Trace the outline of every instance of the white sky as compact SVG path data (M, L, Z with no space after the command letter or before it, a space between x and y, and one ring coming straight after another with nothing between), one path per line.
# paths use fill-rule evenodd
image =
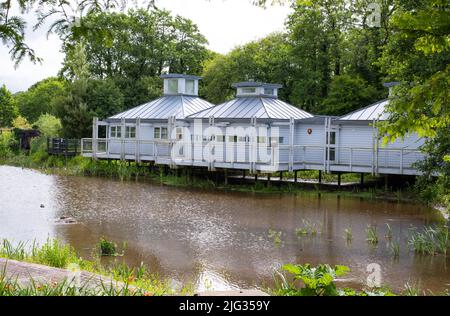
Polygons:
M265 36L270 33L284 30L284 22L291 9L287 6L274 6L264 9L251 5L249 0L156 0L158 7L170 10L173 14L177 14L190 19L197 24L201 33L209 40L209 48L220 53L227 53L236 46ZM16 70L9 56L7 48L0 44L0 85L4 84L13 92L25 90L34 83L47 77L56 75L60 68L63 60L63 55L60 51L60 42L56 35L52 35L47 39L45 26L36 32L31 32L31 27L34 23L34 18L32 14L26 17L28 23L27 44L34 49L43 60L42 64L33 64L25 59Z

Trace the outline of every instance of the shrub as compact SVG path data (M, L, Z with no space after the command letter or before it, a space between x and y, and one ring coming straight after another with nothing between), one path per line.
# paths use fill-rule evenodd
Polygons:
M12 155L13 153L12 147L13 149L13 147L17 142L13 135L13 133L9 131L4 131L0 133L0 157L4 158Z
M103 256L113 256L117 254L116 249L117 247L115 243L111 241L109 241L102 237L99 242L99 244L100 254Z
M34 126L38 128L38 129L44 137L59 137L61 134L62 127L60 119L52 115L48 114L42 114L34 124Z

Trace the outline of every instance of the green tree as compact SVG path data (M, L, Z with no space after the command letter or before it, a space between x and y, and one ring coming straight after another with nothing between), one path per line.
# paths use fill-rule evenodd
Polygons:
M291 46L292 61L295 66L293 73L295 80L293 81L291 101L295 104L307 110L315 112L323 99L327 96L333 75L340 75L342 71L342 50L343 32L350 22L350 13L345 6L345 1L313 0L311 1L298 1L294 6L294 12L289 16L287 24Z
M328 95L322 102L320 109L318 112L320 114L340 116L370 104L378 99L378 93L376 88L370 85L364 80L358 77L345 74L344 75L336 76L332 79Z
M109 79L101 80L94 80L92 79L88 81L87 90L85 101L88 106L90 112L94 112L97 117L106 118L112 115L120 112L123 108L123 96L119 88L115 85L114 81Z
M25 41L25 34L26 22L20 15L23 13L27 12L30 6L35 1L20 0L16 1L8 0L2 0L0 3L0 41L7 47L12 58L16 63L16 65L25 58L29 58L32 62L40 61L34 50L27 45ZM19 14L13 14L13 9L19 10Z
M9 90L8 90L4 84L0 89L0 127L11 127L13 121L18 115L18 111L17 104L13 96Z
M59 102L56 107L57 116L61 119L62 127L62 136L69 138L82 138L90 135L90 127L92 123L93 114L89 110L86 102L89 78L90 74L88 65L86 60L85 47L84 43L80 42L74 48L67 63L73 73L73 79L69 88L69 95L65 98L58 99Z
M133 107L161 94L161 81L158 77L164 72L201 74L204 62L209 56L208 51L205 46L207 42L205 38L191 21L178 16L172 16L168 11L160 10L131 10L126 13L120 12L108 13L98 12L89 14L83 18L83 26L88 31L79 33L75 27L73 33L63 42L68 61L75 44L81 39L86 43L86 59L93 79L112 79L122 92L126 108ZM66 61L61 73L68 78L72 78L73 74Z
M67 83L60 79L51 77L38 82L29 88L26 92L18 93L16 96L20 112L28 121L33 122L37 120L41 115L46 113L51 114L55 114L55 101L60 97L67 95Z
M12 125L14 128L23 129L31 129L32 126L29 123L27 119L19 115L12 121Z
M280 98L288 99L290 92L290 75L289 46L286 41L286 34L276 33L261 39L236 48L226 55L217 55L212 59L205 63L204 78L204 85L202 91L202 95L212 102L219 103L231 98L235 95L235 91L231 86L234 82L252 80L266 82L283 84L284 88L280 90Z
M39 118L34 124L34 125L40 132L42 136L47 137L57 137L61 135L62 126L61 121L60 119L52 115L48 114L42 114Z
M433 191L436 199L450 206L450 140L448 136L450 132L450 109L449 105L450 77L450 5L448 1L443 0L395 1L395 9L390 21L393 31L380 60L380 65L388 75L388 79L401 82L394 91L394 97L390 103L389 110L391 114L390 120L382 126L387 136L385 141L392 140L413 132L427 138L427 142L423 149L428 154L426 159L420 166L425 175L419 183L421 193ZM437 181L432 177L437 174L441 174Z

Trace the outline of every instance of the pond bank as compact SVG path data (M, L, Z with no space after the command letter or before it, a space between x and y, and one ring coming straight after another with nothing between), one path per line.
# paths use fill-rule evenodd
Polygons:
M281 182L278 176L270 177L272 186L267 184L267 175L260 175L256 182L254 175L243 177L236 174L229 174L228 181L224 181L222 172L189 171L185 169L178 169L172 170L159 166L138 164L131 162L93 160L88 158L78 157L66 159L52 156L44 156L44 158L38 159L25 155L17 155L12 157L0 159L0 164L37 170L49 174L68 176L104 177L130 181L147 181L157 184L178 187L194 188L205 190L219 190L223 191L265 194L317 194L380 200L390 201L424 203L417 199L417 195L408 188L387 189L381 185L382 179L368 175L364 186L359 183L360 179L360 174L343 174L341 185L337 185L336 175L322 174L322 180L319 184L319 172L313 171L299 172L298 182L295 182L293 173L284 173ZM444 207L443 215L447 212Z
M135 286L131 286L123 282L114 280L108 277L83 270L65 269L52 267L44 265L7 259L0 257L0 291L1 293L2 283L9 284L13 284L19 289L28 289L30 295L35 289L36 294L42 289L49 286L55 288L61 285L65 285L68 287L74 287L77 294L84 295L107 295L111 293L129 295L150 295L151 293L139 291ZM255 290L215 291L200 292L192 295L196 296L268 296L267 293L255 289ZM66 295L70 293L65 292Z

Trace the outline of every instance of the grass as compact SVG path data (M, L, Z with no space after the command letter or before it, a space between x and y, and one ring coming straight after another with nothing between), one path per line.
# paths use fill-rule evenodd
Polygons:
M393 241L389 243L389 247L392 255L394 259L398 259L400 255L400 243L397 241Z
M103 284L98 288L94 289L82 288L76 289L74 285L67 282L67 280L58 284L37 284L31 278L28 285L24 286L13 280L6 279L4 271L0 271L0 295L52 295L96 295L117 296L140 295L161 295L174 294L178 291L185 293L189 293L189 287L184 287L177 290L171 289L169 280L165 280L161 278L156 274L152 274L146 266L142 264L138 267L130 267L122 262L106 266L102 265L98 257L93 260L87 260L79 257L72 247L54 239L49 239L42 245L34 243L28 248L25 243L21 242L14 245L9 241L4 239L0 246L0 257L8 259L40 264L58 268L69 268L74 265L83 270L108 277L115 281L123 283L123 286L118 287L111 284Z
M421 231L417 232L413 232L409 238L408 243L416 253L426 255L434 255L441 254L446 255L448 250L450 249L450 240L449 231L446 226L427 226Z
M373 225L368 225L366 230L367 238L366 237L367 242L373 245L377 245L378 243L378 238L377 227Z

